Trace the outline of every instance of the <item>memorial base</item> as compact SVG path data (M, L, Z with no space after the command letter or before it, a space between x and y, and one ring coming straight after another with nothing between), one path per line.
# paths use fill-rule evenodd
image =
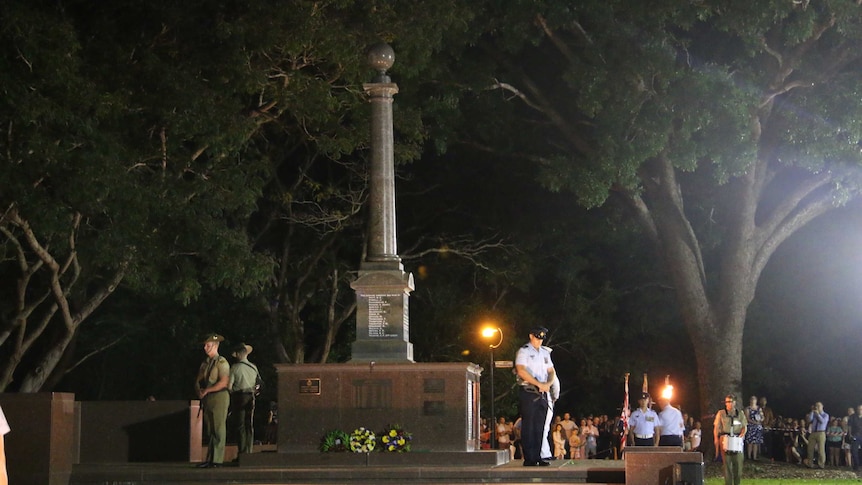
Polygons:
M302 453L317 452L323 437L333 430L341 430L349 434L356 428L364 427L378 434L390 426L399 425L412 435L411 447L414 452L435 451L474 451L479 449L479 382L481 367L468 363L369 363L277 365L279 425L278 432L278 453Z
M651 485L669 483L673 483L674 471L676 465L683 463L693 463L703 465L703 454L699 452L683 452L681 447L626 447L624 453L626 485Z
M358 340L354 342L352 346L351 363L366 364L373 362L379 363L384 362L393 362L402 363L413 362L413 347L412 343L397 339L370 339L368 340Z
M340 453L256 453L240 455L240 467L279 468L301 467L305 468L314 467L326 468L333 467L375 467L388 466L392 467L443 466L451 467L460 466L499 466L509 463L509 452L505 450L483 450L470 452L424 452L390 453L385 452L357 453L346 452Z

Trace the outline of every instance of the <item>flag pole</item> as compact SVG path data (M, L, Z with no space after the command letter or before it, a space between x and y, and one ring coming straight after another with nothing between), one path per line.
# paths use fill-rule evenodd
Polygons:
M629 397L629 381L630 373L625 373L624 396L624 400L621 413L621 421L622 427L619 447L621 456L625 448L627 442L628 432L628 418L630 414Z

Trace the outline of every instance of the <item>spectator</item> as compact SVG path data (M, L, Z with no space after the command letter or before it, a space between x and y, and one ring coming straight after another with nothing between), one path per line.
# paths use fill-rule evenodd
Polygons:
M490 439L491 431L489 427L487 418L481 418L480 433L480 449L490 449Z
M826 433L829 423L829 415L824 410L822 402L816 402L812 411L808 416L810 423L810 431L807 458L807 464L809 468L814 468L814 457L816 451L817 455L817 463L820 468L825 468L826 462Z
M776 425L776 418L771 407L767 407L767 398L764 396L760 396L759 404L763 414L763 443L761 446L760 452L761 456L768 457L773 459L777 457L774 448L776 441L776 433L774 429Z
M560 460L565 459L565 432L561 424L557 423L554 428L552 435L552 439L554 444L553 457Z
M599 434L597 427L593 423L593 418L588 418L585 425L586 433L585 432L586 438L586 458L592 459L595 458L597 451L597 441Z
M694 418L686 413L683 413L683 416L685 425L684 430L684 434L683 451L691 451L691 442L689 438L690 433L694 428Z
M506 422L505 417L501 416L498 421L495 432L496 434L498 449L505 450L509 450L510 444L511 424Z
M851 448L852 440L852 435L849 434L849 427L848 423L851 416L855 415L855 409L852 407L847 407L847 414L841 419L841 425L845 432L842 447L845 453L845 465L852 468L852 452Z
M795 432L793 420L788 417L782 426L782 436L785 449L785 459L787 463L793 463L796 458L793 452L795 445Z
M612 451L612 459L616 460L621 458L621 445L624 438L622 434L623 430L623 423L621 417L617 415L614 419L611 425L612 433L611 443Z
M829 422L829 425L826 432L827 448L827 452L829 464L836 467L840 466L842 450L842 444L844 435L844 431L838 418L832 417Z
M848 422L851 416L855 415L855 411L853 407L848 407L847 410L847 414L842 420L841 424L843 428L847 431Z
M578 428L577 424L572 420L570 413L564 413L562 419L559 423L562 425L567 437L571 434L571 431Z
M608 422L608 415L603 415L597 418L599 422L596 426L599 433L597 439L597 448L596 459L606 459L610 456L612 445L612 428L611 430L612 423Z
M565 433L566 445L567 457L569 454L569 438L573 430L575 430L578 428L576 423L572 420L570 413L564 413L562 419L560 423L563 427Z
M697 452L701 451L702 435L702 427L700 421L696 421L693 428L689 432L687 439L689 443L689 450Z
M512 444L514 448L514 452L513 459L523 459L523 449L521 443L521 429L522 419L519 414L512 426Z
M800 464L804 462L804 456L806 456L807 438L807 433L804 426L804 422L788 418L787 424L785 430L785 440L786 448L785 453L787 462L790 463Z
M862 405L857 406L857 412L849 417L848 422L848 432L850 435L852 459L852 467L854 471L859 470L859 448L862 443Z
M579 428L575 427L569 436L569 453L570 459L582 459L582 445Z
M792 447L790 451L795 463L801 464L805 464L806 460L808 444L808 433L806 424L804 419L802 420L793 420L793 423L791 427L791 435Z
M756 396L751 396L749 406L745 408L745 414L748 421L748 428L745 437L746 451L746 455L748 459L756 461L759 459L760 446L763 442L763 428L764 416L759 404Z

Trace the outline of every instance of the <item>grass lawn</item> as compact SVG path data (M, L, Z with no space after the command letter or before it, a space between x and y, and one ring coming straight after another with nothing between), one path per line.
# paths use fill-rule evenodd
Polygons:
M828 467L824 469L810 469L798 465L763 460L755 462L747 461L743 465L742 485L822 485L862 483L862 478L846 467ZM722 464L711 462L705 463L705 485L724 485Z
M743 476L741 483L747 485L825 485L849 483L861 483L862 479L856 478L848 478L844 479L838 478L810 479L795 479L791 478L787 479L749 479ZM724 478L711 478L706 480L706 485L724 485Z

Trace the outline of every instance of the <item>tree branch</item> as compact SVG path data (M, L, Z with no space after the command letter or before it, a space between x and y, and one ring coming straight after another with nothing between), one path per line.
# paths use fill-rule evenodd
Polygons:
M415 246L406 250L400 255L403 261L415 261L431 254L445 254L457 256L488 272L498 273L481 260L480 256L492 250L514 251L515 247L507 243L501 238L494 236L476 240L468 236L463 236L456 238L447 239L437 246L415 251L422 242L421 238Z
M831 181L831 174L827 171L822 172L807 178L796 186L793 190L783 192L786 194L781 201L764 221L757 226L758 236L757 245L758 247L771 237L778 228L786 223L789 216L799 209L803 200L808 197L815 191L827 184Z
M126 338L126 334L112 341L95 349L83 356L81 358L64 370L64 374L69 374L76 368L93 356L105 351L110 348L114 346Z
M542 107L535 103L527 97L527 95L509 83L501 82L495 78L495 82L486 88L484 90L493 90L498 89L510 92L516 97L520 99L528 106L541 113L546 114Z

